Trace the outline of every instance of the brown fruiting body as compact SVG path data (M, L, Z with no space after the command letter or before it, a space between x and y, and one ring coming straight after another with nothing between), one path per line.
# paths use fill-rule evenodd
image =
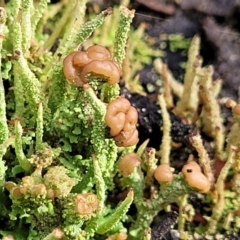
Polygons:
M62 239L64 237L64 233L61 229L57 228L55 228L52 233L53 233L53 237L56 239Z
M115 137L114 138L115 141L117 146L122 147L128 147L133 146L137 144L139 140L138 135L138 131L139 130L135 129L132 135L128 138L129 135L126 135L128 134L122 131L120 134Z
M160 165L159 165L156 169L154 173L154 176L155 178L159 183L168 182L172 181L174 176L173 175L173 174L169 165L170 164L164 163Z
M96 195L92 193L87 193L83 194L77 194L76 198L75 199L76 205L76 209L79 214L84 215L92 214L98 207L99 205L99 201Z
M236 104L233 108L232 110L233 114L234 114L239 116L240 114L240 104Z
M93 60L102 60L100 61L106 60L110 60L111 58L111 53L104 47L100 45L96 45L92 46L88 47L88 48L86 52L89 58Z
M210 183L206 176L201 172L201 168L200 167L196 162L192 161L190 161L185 165L183 166L182 171L183 174L187 183L190 187L198 189L201 193L207 193L210 189Z
M85 83L87 83L90 76L91 77L97 77L101 78L106 79L109 84L114 84L119 82L120 77L120 73L118 67L110 60L105 60L101 61L97 60L93 60L90 62L82 68L80 76L81 80Z
M76 68L81 68L83 67L91 61L91 58L90 60L86 52L80 51L79 52L75 52L77 53L73 56L72 63L75 69Z
M138 119L138 114L137 110L133 107L132 107L130 103L127 99L123 97L119 97L108 104L105 119L106 124L109 126L110 130L110 135L113 136L117 146L123 147L127 147L132 146L137 144L139 140L138 135L138 129L137 131L136 126Z
M109 103L107 107L107 111L105 116L105 120L106 124L110 127L110 132L111 136L115 136L119 134L123 128L125 123L126 115L127 112L130 107L131 106L129 101L126 98L120 97Z
M233 108L236 104L236 102L232 99L230 98L225 102L225 106L228 108Z
M121 233L116 234L116 240L126 240L128 236L127 237L127 233L123 232L119 232Z
M72 84L76 86L83 87L83 85L89 82L92 77L98 77L106 80L110 84L114 84L120 81L121 70L117 62L111 60L111 54L105 47L98 45L94 46L90 46L86 51L87 52L81 51L75 51L71 53L64 59L63 64L63 72L67 80Z
M63 62L63 72L66 78L70 83L75 85L78 86L82 86L83 84L82 80L81 80L79 75L77 73L77 68L74 67L73 63L73 59L77 52L73 52L66 57Z
M128 177L134 170L134 168L140 165L142 160L141 159L138 155L132 152L133 153L128 153L122 158L120 160L118 164L118 167L121 172L123 176L124 177Z

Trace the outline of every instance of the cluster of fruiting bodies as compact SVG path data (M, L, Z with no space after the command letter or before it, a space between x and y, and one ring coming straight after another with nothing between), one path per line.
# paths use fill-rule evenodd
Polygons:
M19 198L27 195L31 197L43 196L49 199L59 198L60 199L68 195L71 191L72 187L76 184L76 180L67 176L68 170L61 166L54 166L49 168L46 174L42 178L42 168L40 167L36 168L32 175L23 177L21 182L18 186L16 183L8 181L4 183L5 188L10 192L13 198Z
M63 71L66 78L69 82L77 86L81 87L85 84L89 82L89 79L93 77L97 78L106 79L109 84L113 84L118 83L120 78L121 72L119 64L111 59L111 53L105 48L99 45L95 45L87 48L86 51L75 51L71 53L64 59L63 64Z
M206 176L202 173L201 168L197 162L193 161L189 161L184 165L182 169L182 173L185 179L185 180L189 186L196 189L200 192L203 193L207 193L210 189L210 183ZM121 158L118 164L118 167L124 177L128 177L129 175L133 173L134 169L142 163L141 159L137 154L133 153L128 153ZM173 171L168 163L163 163L156 167L154 174L154 178L160 183L166 183L172 181L174 177Z
M138 118L138 114L137 110L133 107L127 99L123 97L120 97L109 103L107 107L107 111L105 116L105 120L106 124L110 127L110 132L111 136L113 136L117 146L121 146L126 147L135 145L138 141L138 132L136 126Z
M110 84L114 84L119 82L121 74L121 71L118 63L111 58L111 54L105 47L98 45L87 47L86 51L75 51L71 53L64 59L63 64L63 71L66 78L70 83L76 85L74 86L82 87L87 84L91 78L106 80ZM105 117L105 121L107 125L110 129L110 134L114 139L117 146L128 147L137 144L138 140L138 132L136 126L138 119L138 113L136 109L132 107L130 103L126 98L122 97L118 97L108 104L106 113Z

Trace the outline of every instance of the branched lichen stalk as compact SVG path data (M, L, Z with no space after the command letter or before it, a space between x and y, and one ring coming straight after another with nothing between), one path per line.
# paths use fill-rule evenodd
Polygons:
M15 142L14 144L16 156L18 160L20 165L24 170L26 172L30 172L31 168L31 164L30 163L27 159L23 151L23 145L22 138L23 130L19 120L15 120Z
M130 233L130 240L132 239L136 239L136 237L142 237L146 228L150 225L154 217L160 211L165 207L171 203L173 203L177 201L178 197L188 193L192 190L191 189L186 183L182 174L178 174L178 175L173 177L175 178L170 182L164 185L164 186L159 193L159 195L154 199L142 201L141 200L138 204L138 215L137 219L132 227L131 226ZM135 202L137 205L137 200Z
M120 13L119 20L114 43L114 54L113 59L119 63L121 67L124 57L125 59L125 52L126 44L128 36L128 33L130 29L130 25L134 16L135 12L135 10L130 10L127 8L123 6L121 6L120 9Z
M178 197L188 193L193 190L187 185L187 184L182 175L183 174L177 174L179 175L173 177L175 178L170 182L166 184L162 189L161 187L161 192L160 192L158 197L152 201L151 200L150 206L151 204L152 208L158 208L159 210L166 204L168 204L176 201Z
M6 12L4 8L0 8L0 144L2 144L8 137L9 132L8 129L6 114L6 110L5 93L2 76L1 70L2 54L2 42L4 38L4 28L6 20Z
M113 164L116 159L117 149L116 145L112 144L114 143L105 138L105 131L106 125L104 119L106 112L106 105L98 98L93 90L87 83L84 87L83 95L79 96L83 99L90 104L89 105L93 109L92 124L92 128L90 136L91 138L91 143L93 148L93 152L96 156L99 161L99 165L102 172L103 176L106 186L113 186L112 176L108 173L112 169L108 169L108 167L113 167ZM86 108L86 115L88 111Z

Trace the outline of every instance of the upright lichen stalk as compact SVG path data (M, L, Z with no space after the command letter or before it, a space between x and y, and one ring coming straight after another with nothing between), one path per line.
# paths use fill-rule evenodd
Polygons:
M201 58L198 56L200 47L200 37L198 36L194 36L192 40L191 45L188 52L188 59L186 68L186 72L184 76L184 88L181 99L180 100L177 105L177 110L180 112L184 113L190 112L190 118L192 114L193 115L197 108L198 103L198 99L196 96L198 92L198 83L199 79L196 75L196 72L197 68L201 67Z
M24 53L27 53L31 44L32 33L31 30L31 9L33 8L32 4L34 3L30 0L22 0L22 12L18 14L22 15L21 16L21 27L23 39L22 40L22 49Z
M118 28L116 32L115 40L114 45L114 60L122 64L123 60L125 57L125 51L128 34L129 30L130 30L130 26L135 13L135 10L131 10L131 11L127 8L123 6L121 6L120 9L120 15L119 19Z
M40 102L43 97L41 94L41 85L39 80L30 68L26 58L25 59L24 54L28 48L28 42L27 37L23 37L29 33L27 32L22 32L22 29L20 23L16 17L11 24L12 32L15 36L12 40L14 57L13 66L15 74L13 79L16 81L15 92L15 96L16 100L20 100L20 103L16 107L16 116L21 117L24 111L23 100L20 99L20 94L25 94L29 112L36 117L36 111ZM23 29L26 31L30 31L30 29ZM28 14L28 11L21 14Z
M0 71L0 144L7 140L9 132L8 129L7 121L6 116L6 110L5 93L3 81L2 77L2 73ZM4 8L0 8L0 68L2 65L2 44L3 40L5 37L4 33L4 29L6 21L7 15L6 17L6 12Z
M0 8L0 193L2 190L2 186L5 179L5 173L6 169L7 169L3 160L3 156L5 153L7 148L3 145L8 138L9 132L7 123L6 112L5 92L4 87L1 69L2 65L2 43L5 36L4 35L4 29L6 21L6 12L4 8Z
M42 17L44 13L47 9L48 3L51 1L49 0L40 0L37 5L34 9L34 11L31 16L31 25L32 31L31 36L35 36L36 32L37 26Z
M168 113L166 103L164 98L163 95L159 95L161 96L158 96L159 105L160 105L163 118L163 137L162 142L160 147L161 163L169 163L169 156L171 148L171 135L170 137L171 124L170 117Z
M224 207L224 181L225 181L230 168L233 166L235 159L235 153L234 146L232 146L229 150L229 154L226 163L222 169L216 183L216 199L214 199L214 205L212 214L211 218L209 222L208 231L206 232L211 233L215 233L217 229L217 225L223 213Z

